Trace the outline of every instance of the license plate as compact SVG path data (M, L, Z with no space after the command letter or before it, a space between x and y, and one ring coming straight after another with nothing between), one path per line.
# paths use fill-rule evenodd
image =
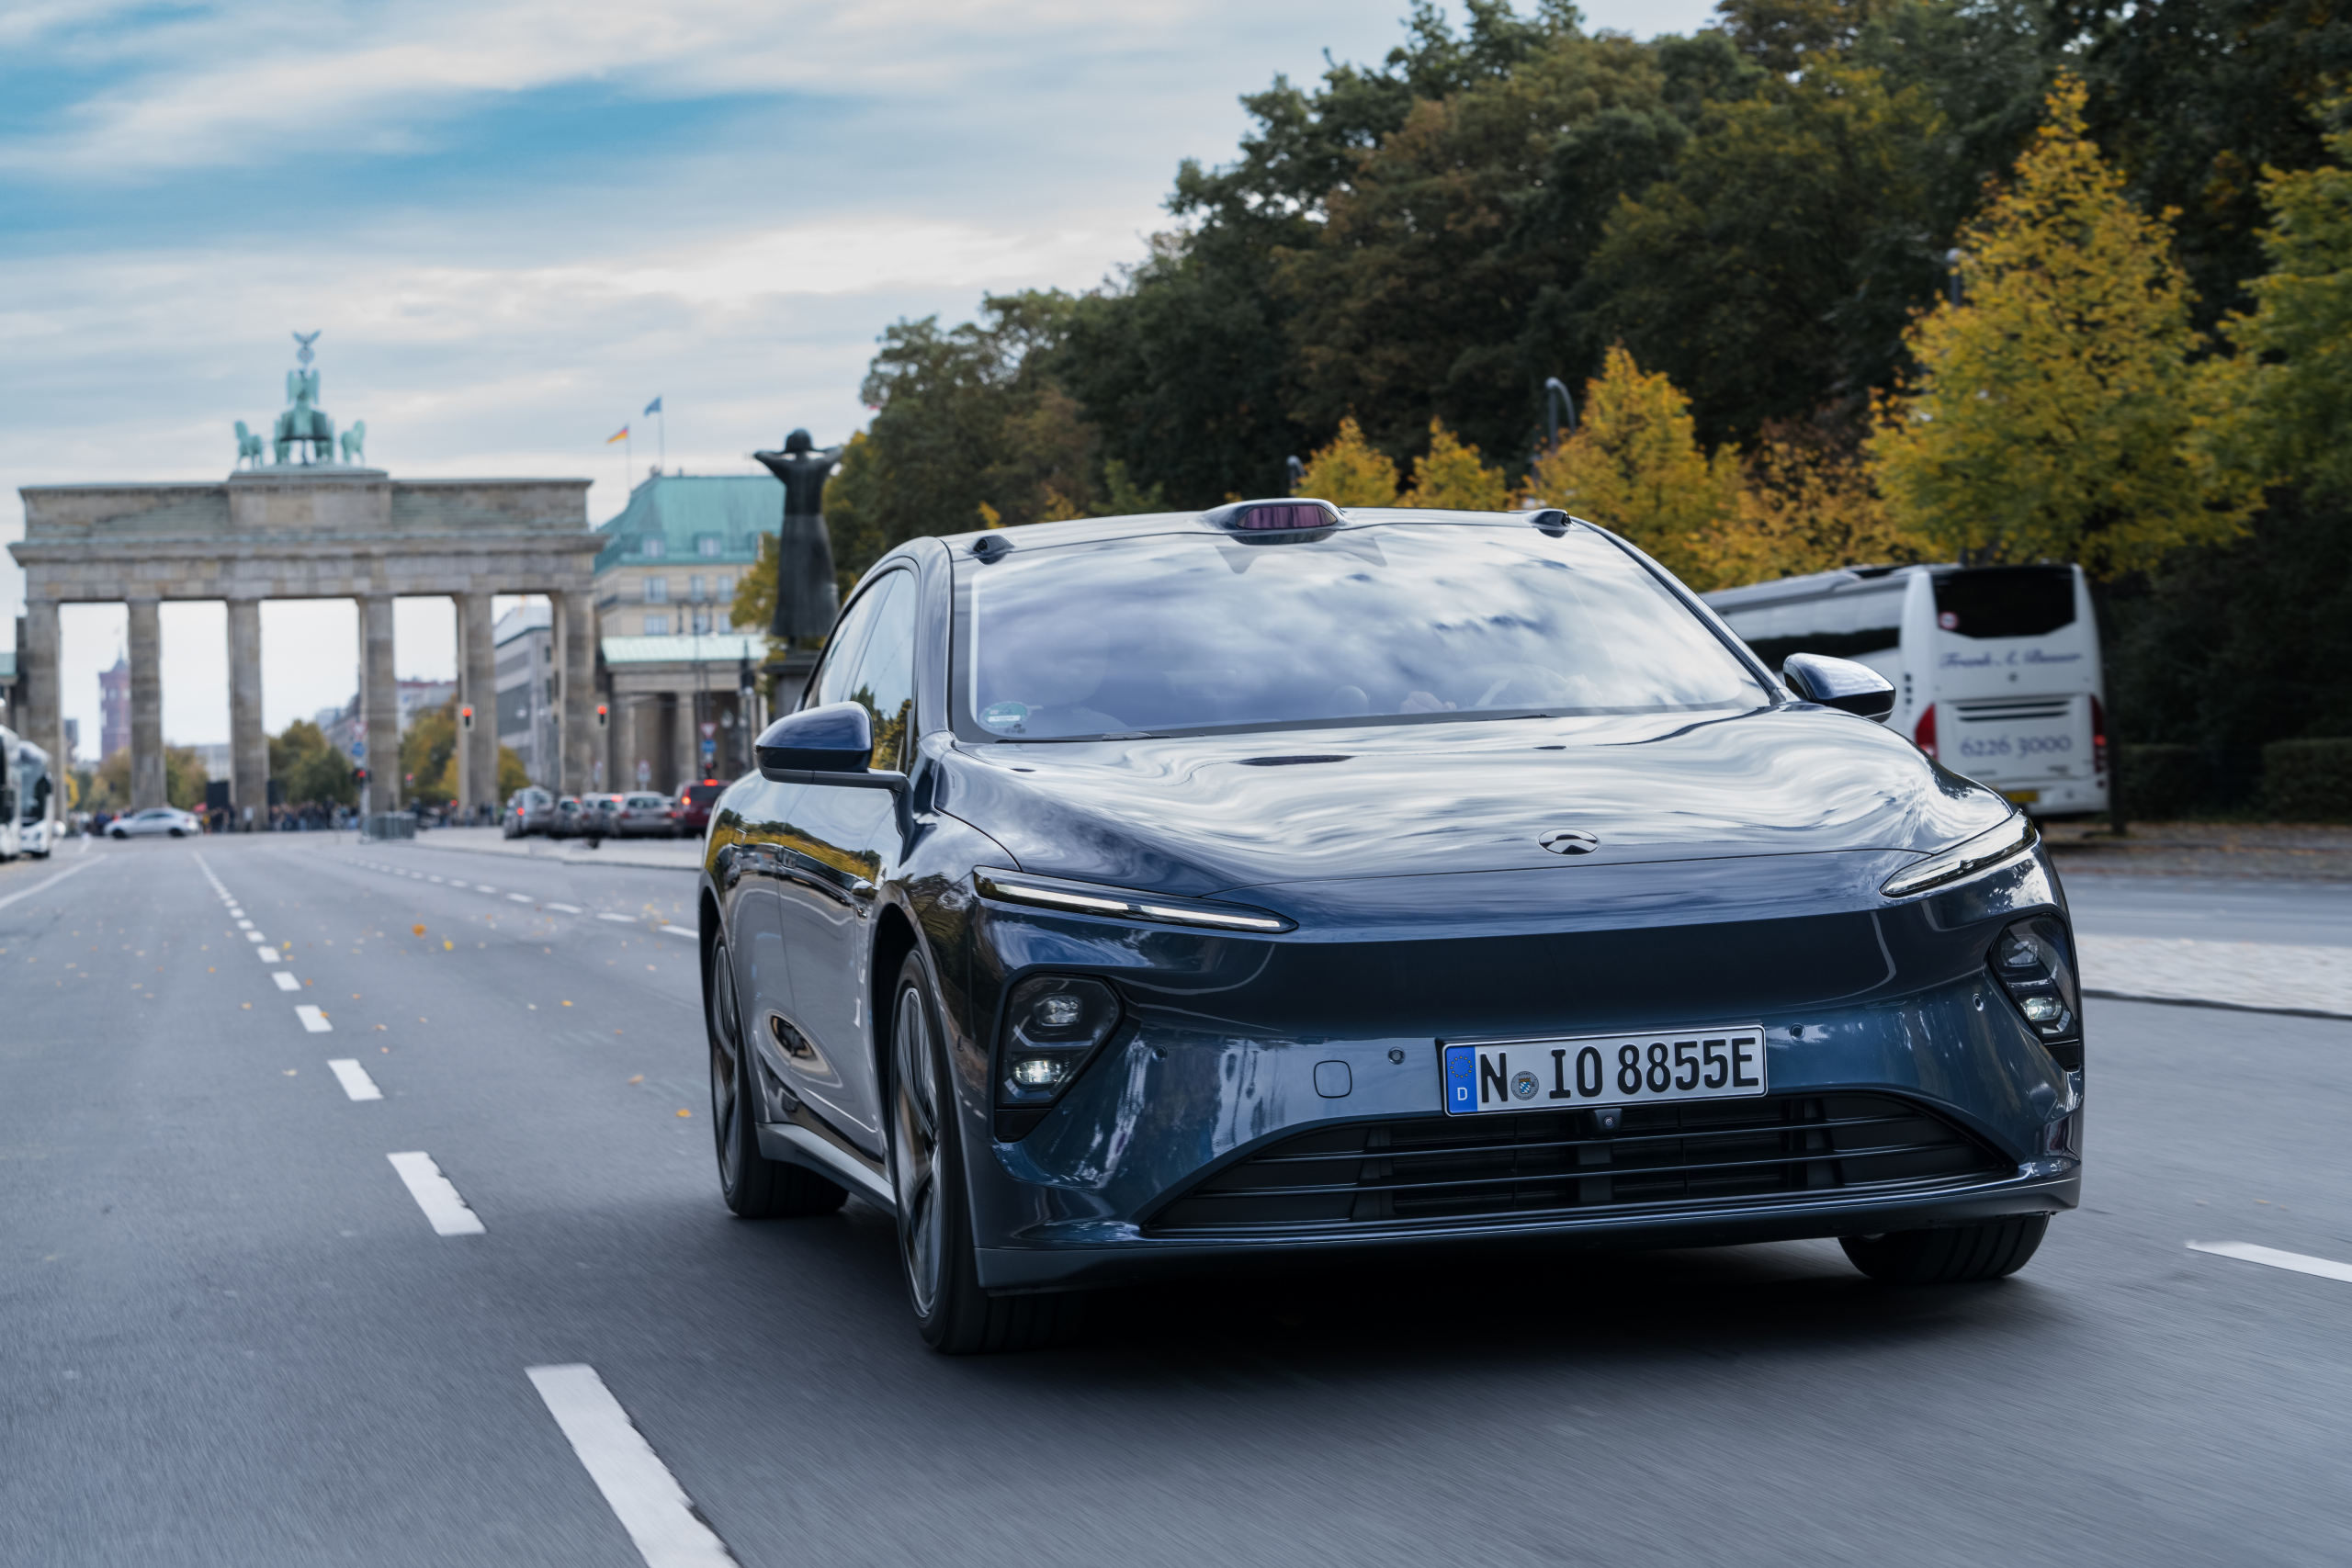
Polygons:
M2014 804L2028 805L2039 803L2040 792L2036 790L2018 790L2003 792L2004 797Z
M1442 1044L1445 1111L1453 1115L1592 1106L1605 1107L1764 1095L1767 1091L1763 1032L1760 1024L1668 1032Z

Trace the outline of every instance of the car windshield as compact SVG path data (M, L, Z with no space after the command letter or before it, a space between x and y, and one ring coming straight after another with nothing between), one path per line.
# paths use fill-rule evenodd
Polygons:
M1449 716L1644 714L1740 709L1770 700L1760 683L1714 634L1640 564L1599 532L1578 525L1555 535L1530 525L1392 524L1275 537L1181 534L1023 551L969 568L966 636L968 711L978 732L1006 740L1065 739L1204 729L1408 721Z

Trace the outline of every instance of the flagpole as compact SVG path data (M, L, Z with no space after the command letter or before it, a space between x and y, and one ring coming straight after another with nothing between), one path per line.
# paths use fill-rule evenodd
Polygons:
M664 472L669 471L666 457L666 407L657 411L657 427L661 454L661 464Z

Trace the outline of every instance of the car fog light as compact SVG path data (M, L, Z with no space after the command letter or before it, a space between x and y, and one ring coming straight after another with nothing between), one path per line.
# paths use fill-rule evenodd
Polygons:
M1025 1089L1043 1089L1051 1087L1059 1081L1063 1075L1065 1064L1054 1058L1038 1056L1018 1058L1013 1066L1012 1076L1016 1084Z
M1076 976L1035 976L1015 987L1008 999L999 1102L1006 1108L1050 1104L1073 1080L1118 1024L1122 1013L1117 996L1102 981Z
M2049 996L2030 996L2022 998L2020 1005L2027 1018L2037 1024L2054 1022L2065 1010L2056 998Z
M2018 921L2006 929L1995 942L1989 958L1990 968L2005 992L2063 1067L2071 1070L2081 1066L2080 993L2071 957L2071 945L2064 924L2052 916L2036 916Z

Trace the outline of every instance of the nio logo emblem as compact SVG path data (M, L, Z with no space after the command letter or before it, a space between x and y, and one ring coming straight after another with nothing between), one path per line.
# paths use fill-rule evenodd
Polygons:
M1589 853L1598 848L1600 841L1595 834L1576 829L1555 829L1540 835L1538 841L1541 847L1553 853L1566 855L1580 855Z

